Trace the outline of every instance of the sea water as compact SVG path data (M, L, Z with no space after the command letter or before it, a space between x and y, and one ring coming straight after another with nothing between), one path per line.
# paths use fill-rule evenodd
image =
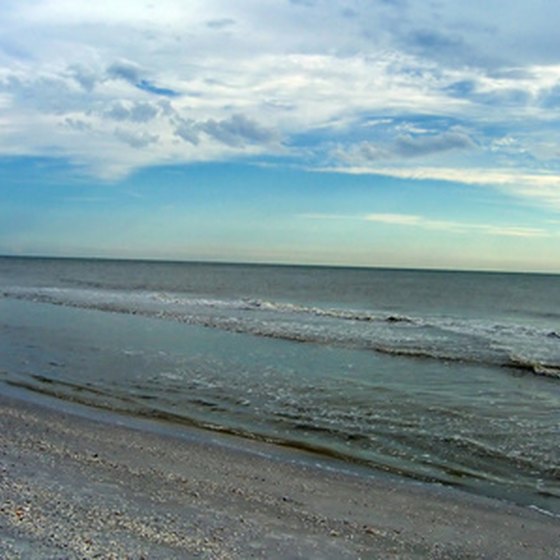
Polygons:
M85 404L179 424L188 424L304 449L339 460L340 464L425 482L451 485L560 515L560 276L492 273L64 259L1 258L0 263L0 386L4 384Z

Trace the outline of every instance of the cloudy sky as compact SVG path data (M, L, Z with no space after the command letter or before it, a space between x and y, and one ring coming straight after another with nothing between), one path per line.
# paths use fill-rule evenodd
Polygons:
M0 254L84 256L515 270L560 271L560 21L555 0L472 0L463 3L452 0L160 0L156 2L133 0L1 0L0 5Z

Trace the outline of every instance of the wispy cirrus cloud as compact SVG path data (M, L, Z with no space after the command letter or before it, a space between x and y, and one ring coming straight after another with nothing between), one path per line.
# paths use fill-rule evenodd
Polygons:
M376 223L386 225L437 231L466 235L474 233L493 236L528 238L544 238L558 236L553 232L547 229L513 225L502 225L479 223L472 223L460 221L434 219L414 214L386 213L374 213L357 215L331 214L312 213L299 215L300 218L314 220L347 220Z
M542 173L538 174L508 169L481 169L433 167L399 167L377 166L345 166L325 168L322 172L332 172L359 175L378 175L422 181L443 181L499 188L512 195L521 198L526 199L555 210L560 211L560 174L550 173Z

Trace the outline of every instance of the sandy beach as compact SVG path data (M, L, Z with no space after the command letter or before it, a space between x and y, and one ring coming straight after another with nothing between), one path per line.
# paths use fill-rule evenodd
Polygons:
M438 558L547 559L560 558L560 520L526 509L448 489L356 475L336 470L310 456L223 435L187 429L170 429L156 422L137 420L65 404L57 411L51 405L22 399L18 395L0 396L0 554L1 558L325 558Z

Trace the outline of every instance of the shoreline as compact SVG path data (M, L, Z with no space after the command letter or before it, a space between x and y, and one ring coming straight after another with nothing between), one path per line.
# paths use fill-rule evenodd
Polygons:
M446 488L377 476L365 477L328 467L328 462L303 452L284 450L272 445L189 428L168 429L154 421L132 418L47 399L29 398L22 392L0 389L0 557L5 558L142 558L333 558L447 558L559 559L560 521L532 510Z

